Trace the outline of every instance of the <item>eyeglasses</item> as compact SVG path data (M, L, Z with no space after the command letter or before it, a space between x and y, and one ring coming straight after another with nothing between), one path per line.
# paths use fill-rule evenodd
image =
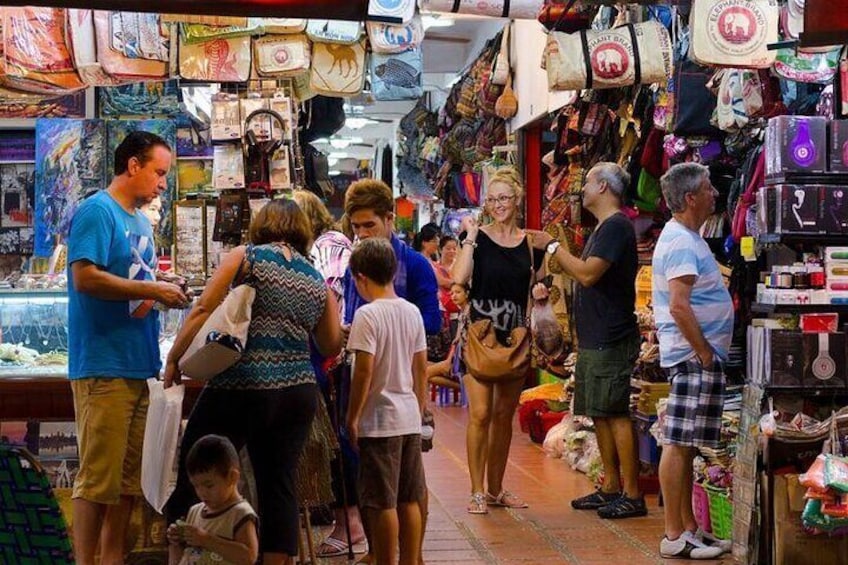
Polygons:
M515 198L515 195L508 195L504 194L496 197L485 197L485 204L490 205L499 204L504 205L511 201Z

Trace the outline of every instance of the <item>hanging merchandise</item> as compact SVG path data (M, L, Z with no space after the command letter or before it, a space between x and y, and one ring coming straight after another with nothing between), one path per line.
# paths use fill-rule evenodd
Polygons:
M411 100L421 97L423 93L423 62L421 49L413 49L399 54L383 54L373 53L370 60L371 90L376 100L384 101L397 100Z
M248 117L255 112L268 109L268 99L259 97L258 93L249 93L248 97L239 99L239 107L240 119L243 123L242 131L247 134ZM269 121L255 120L250 125L255 136L266 139L270 137L271 129L271 125Z
M516 115L518 110L518 101L512 88L512 78L511 74L508 78L502 94L498 99L495 106L495 114L500 118L504 120L510 119Z
M287 34L302 33L306 30L307 20L298 18L262 18L262 26L265 34Z
M404 23L408 22L414 17L416 4L415 0L369 0L368 9L368 19L378 21L386 19L396 20L400 20Z
M365 39L351 44L344 44L336 42L313 42L312 66L310 82L311 89L318 94L334 97L349 97L360 93L364 87L365 77L365 60L366 56Z
M310 81L310 73L306 71L292 77L292 84L295 98L300 101L303 102L307 101L313 98L317 95L311 88Z
M677 63L675 67L674 84L675 91L674 120L674 134L681 137L690 136L700 136L719 137L722 133L710 124L710 119L716 107L717 101L716 96L706 86L713 75L714 71L689 60L684 60Z
M251 60L250 37L243 36L231 39L219 38L200 43L186 44L181 38L179 52L179 71L182 78L192 80L200 80L220 82L245 82L250 76Z
M169 63L165 61L128 57L125 53L122 40L116 44L115 37L115 26L121 21L120 12L109 12L97 10L93 12L97 46L97 59L105 72L111 76L121 81L164 80L169 74ZM120 45L120 49L115 48Z
M203 24L211 26L241 26L243 27L248 25L248 18L235 16L215 16L188 14L161 14L162 22L175 23L190 23Z
M214 39L229 39L254 35L258 35L262 33L262 20L259 18L248 18L248 24L245 26L215 26L199 24L180 24L181 36L181 43L188 44L202 43Z
M572 0L546 0L537 17L538 21L548 30L571 33L591 28L592 22L599 8L584 2L576 2Z
M549 90L606 89L638 84L666 83L672 69L671 41L667 30L657 22L649 21L643 23L627 25L604 31L583 31L572 34L553 32L549 34L545 51L545 65L548 77Z
M691 41L690 57L699 64L746 68L769 68L775 61L775 52L768 49L768 44L778 42L778 28L779 10L777 0L693 0L690 16Z
M424 29L420 17L415 17L408 23L404 25L398 25L376 22L367 22L367 30L372 52L385 54L394 53L401 53L409 49L419 47L424 38Z
M311 64L311 53L310 44L306 36L302 34L294 34L290 35L268 35L254 40L254 55L256 72L260 77L275 78L297 76L308 72Z
M787 80L798 82L820 84L829 84L838 70L841 47L822 53L811 53L797 52L793 49L778 49L774 66L774 72L780 77Z
M241 149L239 145L231 144L226 145L216 145L214 149L213 172L213 185L215 189L245 188L245 184L244 163Z
M499 17L514 19L535 19L544 4L544 0L485 0L481 1L475 0L419 0L422 13L432 12L437 13L457 13L482 16Z
M74 68L74 61L67 47L66 28L65 23L66 15L63 9L27 7L2 7L3 47L0 62L3 71L0 75L0 83L8 87L34 93L59 95L69 93L86 87Z
M216 141L238 139L242 136L239 102L237 94L217 93L212 97L212 107L211 140Z
M716 109L711 120L711 124L725 132L735 132L745 127L751 119L759 115L763 109L762 87L758 72L754 70L726 68L719 71L711 80L712 89L716 93L717 103Z
M112 77L105 72L97 59L96 38L94 22L94 11L82 9L67 9L67 30L69 43L76 68L83 82L89 86L113 86L121 83L116 78Z
M271 129L283 130L285 126L282 116L271 110L261 107L249 113L244 120L244 128L245 133L242 146L244 151L245 169L245 185L250 190L261 190L267 194L271 188L271 161L281 147L283 142L281 138L275 139L271 137ZM268 99L260 99L257 101L267 104ZM275 122L276 128L272 127L269 122ZM285 166L286 176L289 168ZM282 168L278 162L278 168Z
M363 31L362 22L357 22L326 20L313 20L308 21L306 33L310 40L314 42L337 43L348 45L354 44L359 42Z
M496 85L506 85L511 73L509 51L510 47L509 42L509 36L511 24L507 24L504 28L501 37L501 42L499 51L495 59L493 68L491 72L491 82Z

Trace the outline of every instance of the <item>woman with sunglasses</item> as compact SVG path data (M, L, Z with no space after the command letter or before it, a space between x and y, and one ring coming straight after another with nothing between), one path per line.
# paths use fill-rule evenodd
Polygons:
M486 210L493 222L480 228L472 216L464 218L462 224L463 232L460 236L460 250L451 272L457 284L470 284L470 322L482 319L491 320L499 340L504 344L511 330L524 324L532 272L540 272L544 253L531 253L526 234L518 225L517 221L523 198L523 187L516 171L508 167L497 171L490 179L485 200ZM503 488L503 480L512 437L512 421L524 383L524 375L512 375L496 383L482 382L467 374L464 379L469 407L469 420L466 437L468 462L472 488L468 512L474 514L486 514L489 506L517 508L528 507L521 499ZM531 272L531 259L535 266Z

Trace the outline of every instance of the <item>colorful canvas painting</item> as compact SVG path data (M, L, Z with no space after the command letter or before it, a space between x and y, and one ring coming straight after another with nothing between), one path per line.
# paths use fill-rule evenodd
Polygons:
M108 139L107 152L107 171L114 171L114 151L123 140L131 131L147 131L158 135L164 139L172 148L176 146L176 121L170 120L151 119L153 120L124 120L107 122ZM161 195L162 203L162 216L156 236L158 247L170 247L172 239L172 203L177 192L177 172L176 159L173 159L171 168L167 177L167 191Z
M191 122L185 127L178 127L177 132L177 155L180 157L206 157L210 158L214 155L210 135L211 130L208 124L200 124L195 122Z
M179 90L176 79L162 82L142 82L112 87L98 88L99 117L146 117L153 116L174 118L180 113Z
M0 227L26 227L32 225L32 206L31 195L34 189L34 181L35 169L34 164L1 164L0 169Z
M106 182L106 127L102 120L38 119L36 123L35 212L35 254L40 257L50 257L57 237L62 238L67 236L71 218L85 196L103 188Z
M213 175L213 163L211 159L180 159L177 164L179 195L180 199L185 198L188 194L205 193L214 193L212 173Z

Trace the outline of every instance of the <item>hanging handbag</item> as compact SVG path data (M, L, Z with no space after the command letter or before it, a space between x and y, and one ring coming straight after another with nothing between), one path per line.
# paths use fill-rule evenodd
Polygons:
M251 65L251 53L250 44L251 40L249 36L242 36L228 39L224 38L213 39L201 43L187 44L180 40L179 55L179 71L182 78L192 80L200 80L220 82L243 82L249 80Z
M361 22L355 22L328 20L309 20L306 30L306 33L310 40L315 42L336 43L348 45L358 43L362 34L363 26Z
M496 383L524 379L531 365L531 345L532 337L529 328L529 316L531 300L530 292L535 280L535 270L533 260L533 250L528 236L527 243L530 254L530 282L528 286L528 299L524 325L512 329L506 345L502 344L497 338L491 319L481 319L467 325L463 350L463 357L468 373L481 382Z
M615 88L637 84L666 83L672 69L672 56L671 41L668 31L658 22L649 21L637 24L631 24L603 31L582 31L572 34L553 31L548 36L544 57L549 90L570 90Z
M310 80L311 90L319 94L332 97L349 97L360 93L364 87L365 73L365 40L351 44L329 43L317 42L313 43L312 62L312 70Z
M373 53L381 53L385 54L396 53L401 53L410 49L419 47L424 37L424 29L420 17L415 17L409 23L402 25L396 25L378 22L367 22L367 32Z
M500 49L495 59L494 66L492 73L491 80L493 84L502 86L506 84L510 74L509 49L509 36L511 24L507 24L504 28L502 33L501 40Z
M472 0L419 0L420 8L422 13L455 13L515 19L535 19L543 5L543 0L488 0L484 1Z
M268 35L254 40L254 46L255 70L261 77L276 78L297 76L306 73L310 67L311 56L310 43L304 34L292 34L290 35Z
M571 33L591 28L592 22L598 10L597 6L584 5L584 2L575 2L575 0L546 0L544 5L538 14L537 19L547 30Z
M263 18L262 23L265 34L284 34L303 33L307 25L307 20L298 18Z
M374 97L377 101L413 100L421 97L424 93L422 80L423 68L422 49L412 49L398 54L386 54L372 53L370 60L371 89Z
M225 371L237 363L242 356L247 344L248 333L256 291L251 285L254 260L254 247L249 245L245 252L245 258L233 281L234 286L223 301L208 317L179 361L179 368L181 372L192 379L204 381L209 380ZM244 269L248 272L243 281L241 276Z
M367 19L370 21L395 21L399 20L404 23L408 22L414 17L416 5L415 0L368 0Z
M768 50L768 44L778 42L778 28L779 10L777 0L694 0L690 15L690 27L692 35L690 49L690 55L693 60L704 65L714 65L738 68L769 68L775 61L775 51Z

